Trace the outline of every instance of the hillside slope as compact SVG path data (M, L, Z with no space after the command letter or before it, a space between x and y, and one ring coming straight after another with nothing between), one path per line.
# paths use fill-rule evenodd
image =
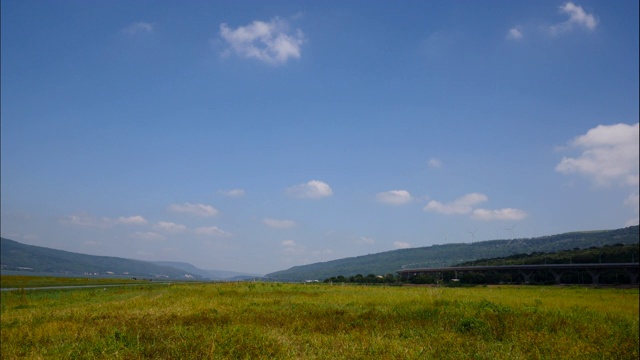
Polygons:
M156 265L148 262L114 257L88 255L23 244L9 239L0 238L0 263L2 270L26 270L36 272L42 272L62 274L74 274L97 273L103 275L111 273L115 275L126 275L130 276L171 278L176 279L180 278L184 279L186 274L198 279L199 276L171 267Z
M215 270L201 269L191 264L183 262L159 261L153 261L152 263L157 265L164 266L169 266L174 268L183 270L189 273L198 275L208 279L215 280L234 280L245 277L252 278L259 277L262 275L237 272L231 271Z
M639 243L639 226L631 226L623 229L568 233L556 235L522 239L485 241L473 243L462 243L438 245L417 248L403 249L300 266L293 267L289 269L268 274L265 277L281 281L298 281L316 279L320 280L335 276L342 275L346 276L374 274L382 275L394 272L404 267L433 267L448 266L468 261L509 256L515 254L539 252L553 252L577 248L598 247L620 243L625 244Z

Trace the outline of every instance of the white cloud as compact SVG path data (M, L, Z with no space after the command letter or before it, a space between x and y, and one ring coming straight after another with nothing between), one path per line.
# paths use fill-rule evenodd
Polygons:
M216 226L211 226L209 227L200 227L195 229L194 232L195 233L199 235L209 236L213 236L217 237L220 236L229 236L232 234L230 233L222 230Z
M294 227L296 224L294 221L290 220L280 220L268 218L264 218L262 222L269 227L274 228L281 229L285 229Z
M640 198L638 193L631 193L624 202L625 205L633 208L635 212L635 217L630 219L625 222L625 226L631 226L638 225L639 223L639 219L638 215L640 203Z
M393 244L395 248L400 249L404 249L412 247L410 246L412 245L406 242L399 241L395 241Z
M177 224L172 222L167 222L161 221L156 224L153 227L155 230L169 232L183 232L187 230L186 226L181 224Z
M331 187L326 183L322 181L316 180L311 180L309 182L293 186L287 189L286 192L289 196L297 198L305 198L314 199L331 196L333 193Z
M67 224L71 225L84 226L100 226L100 222L98 220L91 216L87 215L71 215L62 219L61 222Z
M294 240L285 240L283 241L282 241L281 245L284 246L297 246L297 245Z
M305 252L305 250L303 246L299 245L293 240L286 240L282 241L281 245L284 249L285 254L286 253L293 254L301 254Z
M469 193L449 203L443 203L433 200L428 203L424 208L425 211L431 211L449 215L452 214L467 214L472 212L473 206L486 201L489 199L486 195L479 193Z
M138 215L138 216L123 217L119 217L111 222L115 223L113 224L134 225L144 225L148 223L146 219L143 217Z
M107 228L111 227L115 225L144 225L148 223L144 217L140 216L120 217L113 219L106 217L102 217L100 220L90 215L83 214L79 215L72 215L68 216L60 222L71 225L80 226Z
M523 36L522 32L521 31L518 27L515 27L508 30L506 38L512 40L518 40L522 38Z
M203 217L212 217L218 215L218 210L209 205L201 204L192 204L187 202L183 204L174 204L170 205L168 209L173 212L187 213L190 214Z
M621 123L613 125L600 125L591 129L585 134L577 137L570 142L571 147L582 149L582 153L576 157L564 157L554 170L564 174L577 173L591 179L599 186L609 186L612 182L623 185L638 186L638 167L640 148L639 123L632 125Z
M357 242L360 244L369 244L367 245L374 244L375 242L375 240L371 238L364 237L360 237Z
M433 168L440 168L442 165L442 163L440 159L436 158L431 158L429 161L429 166Z
M151 24L146 22L136 22L124 28L123 29L122 31L127 34L131 35L143 33L152 33L155 27Z
M219 193L225 196L230 197L242 197L245 195L245 191L242 189L233 189L229 190L223 190L219 191Z
M500 220L521 220L527 217L529 215L524 211L519 209L507 208L494 210L490 210L479 208L473 210L471 217L474 219L485 221Z
M406 190L392 190L389 191L377 193L376 197L377 201L383 203L393 205L402 205L407 203L413 200L411 194Z
M164 236L154 232L136 232L132 234L131 233L131 237L137 239L149 241L154 241L165 240Z
M639 225L640 222L640 218L638 217L634 217L636 218L629 219L629 220L625 222L625 227L633 226L638 225Z
M633 207L637 210L640 205L640 197L638 193L633 193L635 194L630 194L627 198L624 203L625 205Z
M594 30L597 26L599 20L592 14L587 13L582 7L570 2L568 2L559 7L559 12L569 16L569 19L561 23L550 26L549 29L552 35L556 35L560 33L570 31L576 26L590 30Z
M268 22L261 21L257 20L248 25L232 29L226 23L220 24L220 37L229 44L231 50L240 56L250 58L254 58L273 65L285 64L291 58L300 58L301 54L301 47L304 42L304 35L301 30L290 31L288 23L276 17Z

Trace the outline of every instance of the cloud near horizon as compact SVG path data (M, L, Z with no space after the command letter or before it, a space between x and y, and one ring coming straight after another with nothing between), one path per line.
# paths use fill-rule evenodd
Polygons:
M471 219L484 221L505 220L522 220L528 216L527 212L519 209L509 208L497 209L493 210L481 208L475 208L476 205L488 201L488 197L480 193L469 193L449 203L443 203L433 200L424 207L424 211L435 212L447 215L465 215L470 214Z
M222 230L216 226L211 226L207 227L199 227L194 230L194 233L198 235L211 236L218 237L225 236L229 236L232 234L228 232L223 230Z
M322 181L316 180L312 180L306 183L300 184L290 187L286 191L287 195L295 198L308 199L315 199L332 196L333 192L330 186L326 183Z
M404 249L412 247L410 243L399 241L395 241L393 244L395 248L400 249Z
M471 216L473 219L485 221L500 220L521 220L527 217L528 215L525 211L518 209L508 208L493 210L478 208L479 209L474 209Z
M280 229L286 229L294 227L297 224L293 221L291 220L280 220L269 218L264 218L262 221L265 225L271 228Z
M186 226L181 224L177 224L172 222L158 221L153 227L154 229L167 232L183 232L187 230Z
M391 190L389 191L381 192L376 194L376 198L378 202L391 205L402 205L411 202L413 199L412 195L406 190Z
M267 22L257 20L245 26L240 26L234 29L230 28L226 23L220 24L220 37L231 47L223 54L227 56L229 52L233 52L242 57L249 58L253 58L272 65L281 65L287 62L291 58L300 58L301 54L301 47L305 40L304 33L300 30L291 31L287 22L276 17Z
M424 210L448 215L453 214L468 214L472 212L473 206L486 201L489 199L486 195L479 193L469 193L449 203L443 203L433 200L428 203L424 208Z
M217 209L209 205L201 204L192 204L187 202L183 204L171 204L168 208L169 211L181 213L185 213L202 217L211 217L215 216L219 213Z
M71 225L93 227L109 228L115 225L145 225L149 222L145 218L139 215L126 217L120 217L113 219L107 217L103 217L99 219L89 215L83 214L79 215L71 215L64 218L59 221L65 224Z
M223 190L219 191L219 193L225 196L230 197L243 197L245 194L245 190L241 189L232 189L228 190Z

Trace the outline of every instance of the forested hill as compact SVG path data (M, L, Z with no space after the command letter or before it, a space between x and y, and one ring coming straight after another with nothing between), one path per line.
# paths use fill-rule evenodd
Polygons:
M2 270L12 270L81 275L87 273L103 275L123 275L153 278L161 278L184 279L186 274L191 278L199 278L199 276L172 267L156 265L148 262L115 257L87 255L42 247L23 244L9 239L0 238L0 263Z
M339 275L350 276L358 274L366 275L370 274L383 275L394 272L404 267L433 267L448 266L473 260L503 257L518 254L525 254L537 252L554 252L578 248L598 247L616 244L634 244L640 241L638 225L621 229L567 233L548 236L507 240L495 240L472 243L463 243L436 245L426 247L403 249L300 266L293 267L289 269L268 274L265 276L271 279L285 281L320 280Z

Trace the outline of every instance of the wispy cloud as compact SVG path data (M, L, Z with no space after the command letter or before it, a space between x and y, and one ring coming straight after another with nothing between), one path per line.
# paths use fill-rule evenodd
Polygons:
M435 212L447 215L465 215L470 214L472 219L485 221L502 220L522 220L528 216L527 212L521 209L507 208L493 210L481 208L474 208L479 204L488 201L488 197L480 193L469 193L449 203L443 203L433 200L428 203L424 208L425 211L431 212Z
M521 220L527 217L528 215L525 211L518 209L508 208L493 210L478 208L479 209L474 209L471 216L473 219L485 221L500 220Z
M123 32L127 34L132 35L144 33L153 33L154 29L154 28L153 24L145 22L136 22L122 29L122 33Z
M98 218L85 214L81 214L79 215L70 215L62 219L61 222L65 224L79 226L96 227L107 228L116 225L145 225L149 222L143 217L138 215L126 217L119 217L114 219L106 217Z
M487 201L489 199L486 195L479 193L469 193L449 203L443 203L433 200L428 203L424 208L425 211L435 212L443 214L468 214L472 212L474 206L480 203Z
M183 232L187 230L186 226L181 224L178 224L171 222L160 221L153 226L154 229L158 231L169 232L177 233L178 232Z
M285 192L290 196L296 198L316 199L331 196L333 192L330 186L326 183L322 181L316 180L312 180L306 183L296 185L288 188Z
M223 190L219 191L219 193L225 196L230 197L241 197L245 196L245 190L241 189L232 189L228 190Z
M285 240L281 242L281 246L282 246L284 252L290 254L301 254L305 252L305 251L304 247L298 244L293 240Z
M212 217L218 215L218 210L213 207L209 205L201 204L192 204L187 202L183 204L172 204L168 207L169 211L181 213L186 213L202 217Z
M230 28L226 23L220 24L220 35L223 40L227 42L230 48L226 53L230 51L242 57L250 58L254 58L269 64L276 65L280 65L285 63L291 58L300 58L301 54L301 47L305 40L303 32L298 29L292 31L287 22L276 17L267 22L257 20L245 26L240 26L234 29Z
M428 163L430 167L434 168L438 168L442 167L442 162L440 159L436 158L431 158Z
M119 217L111 221L115 224L132 225L145 225L149 222L143 217L138 215L136 216L123 217Z
M271 228L282 229L286 229L294 227L296 224L294 221L290 220L280 220L269 218L264 218L262 221L265 225Z
M410 243L399 241L395 241L393 244L395 248L400 249L404 249L412 247Z
M559 12L567 15L570 17L566 21L550 26L549 29L552 35L556 35L565 32L569 31L577 27L589 30L594 30L598 24L598 19L592 14L587 13L582 7L577 5L572 2L568 2L559 7Z
M375 241L373 238L363 237L359 237L359 240L358 238L357 243L361 244L365 244L370 245L375 243Z
M527 34L536 32L541 33L547 36L557 36L561 34L568 33L576 29L584 29L588 31L593 31L597 28L599 21L595 15L586 11L580 6L572 2L567 2L558 7L558 12L564 16L569 16L566 20L551 25L547 22L543 24L541 23L530 22L525 20L524 24L519 24L508 29L505 36L507 40L514 41L518 41L524 38L526 32Z
M136 232L132 234L131 233L131 237L135 239L143 240L148 241L156 241L165 240L164 236L154 232Z
M209 236L218 237L229 236L232 234L228 232L221 229L216 226L210 226L208 227L199 227L194 230L194 233L198 235Z
M625 226L629 226L638 225L640 220L639 221L640 203L640 198L639 194L636 192L631 194L630 194L624 202L625 205L631 207L635 213L635 217L630 219L625 222Z
M519 40L523 38L523 34L520 28L519 27L516 27L509 29L507 33L506 38L510 40Z
M385 204L396 205L402 205L411 202L413 199L412 195L406 190L391 190L389 191L381 192L376 194L377 201Z

